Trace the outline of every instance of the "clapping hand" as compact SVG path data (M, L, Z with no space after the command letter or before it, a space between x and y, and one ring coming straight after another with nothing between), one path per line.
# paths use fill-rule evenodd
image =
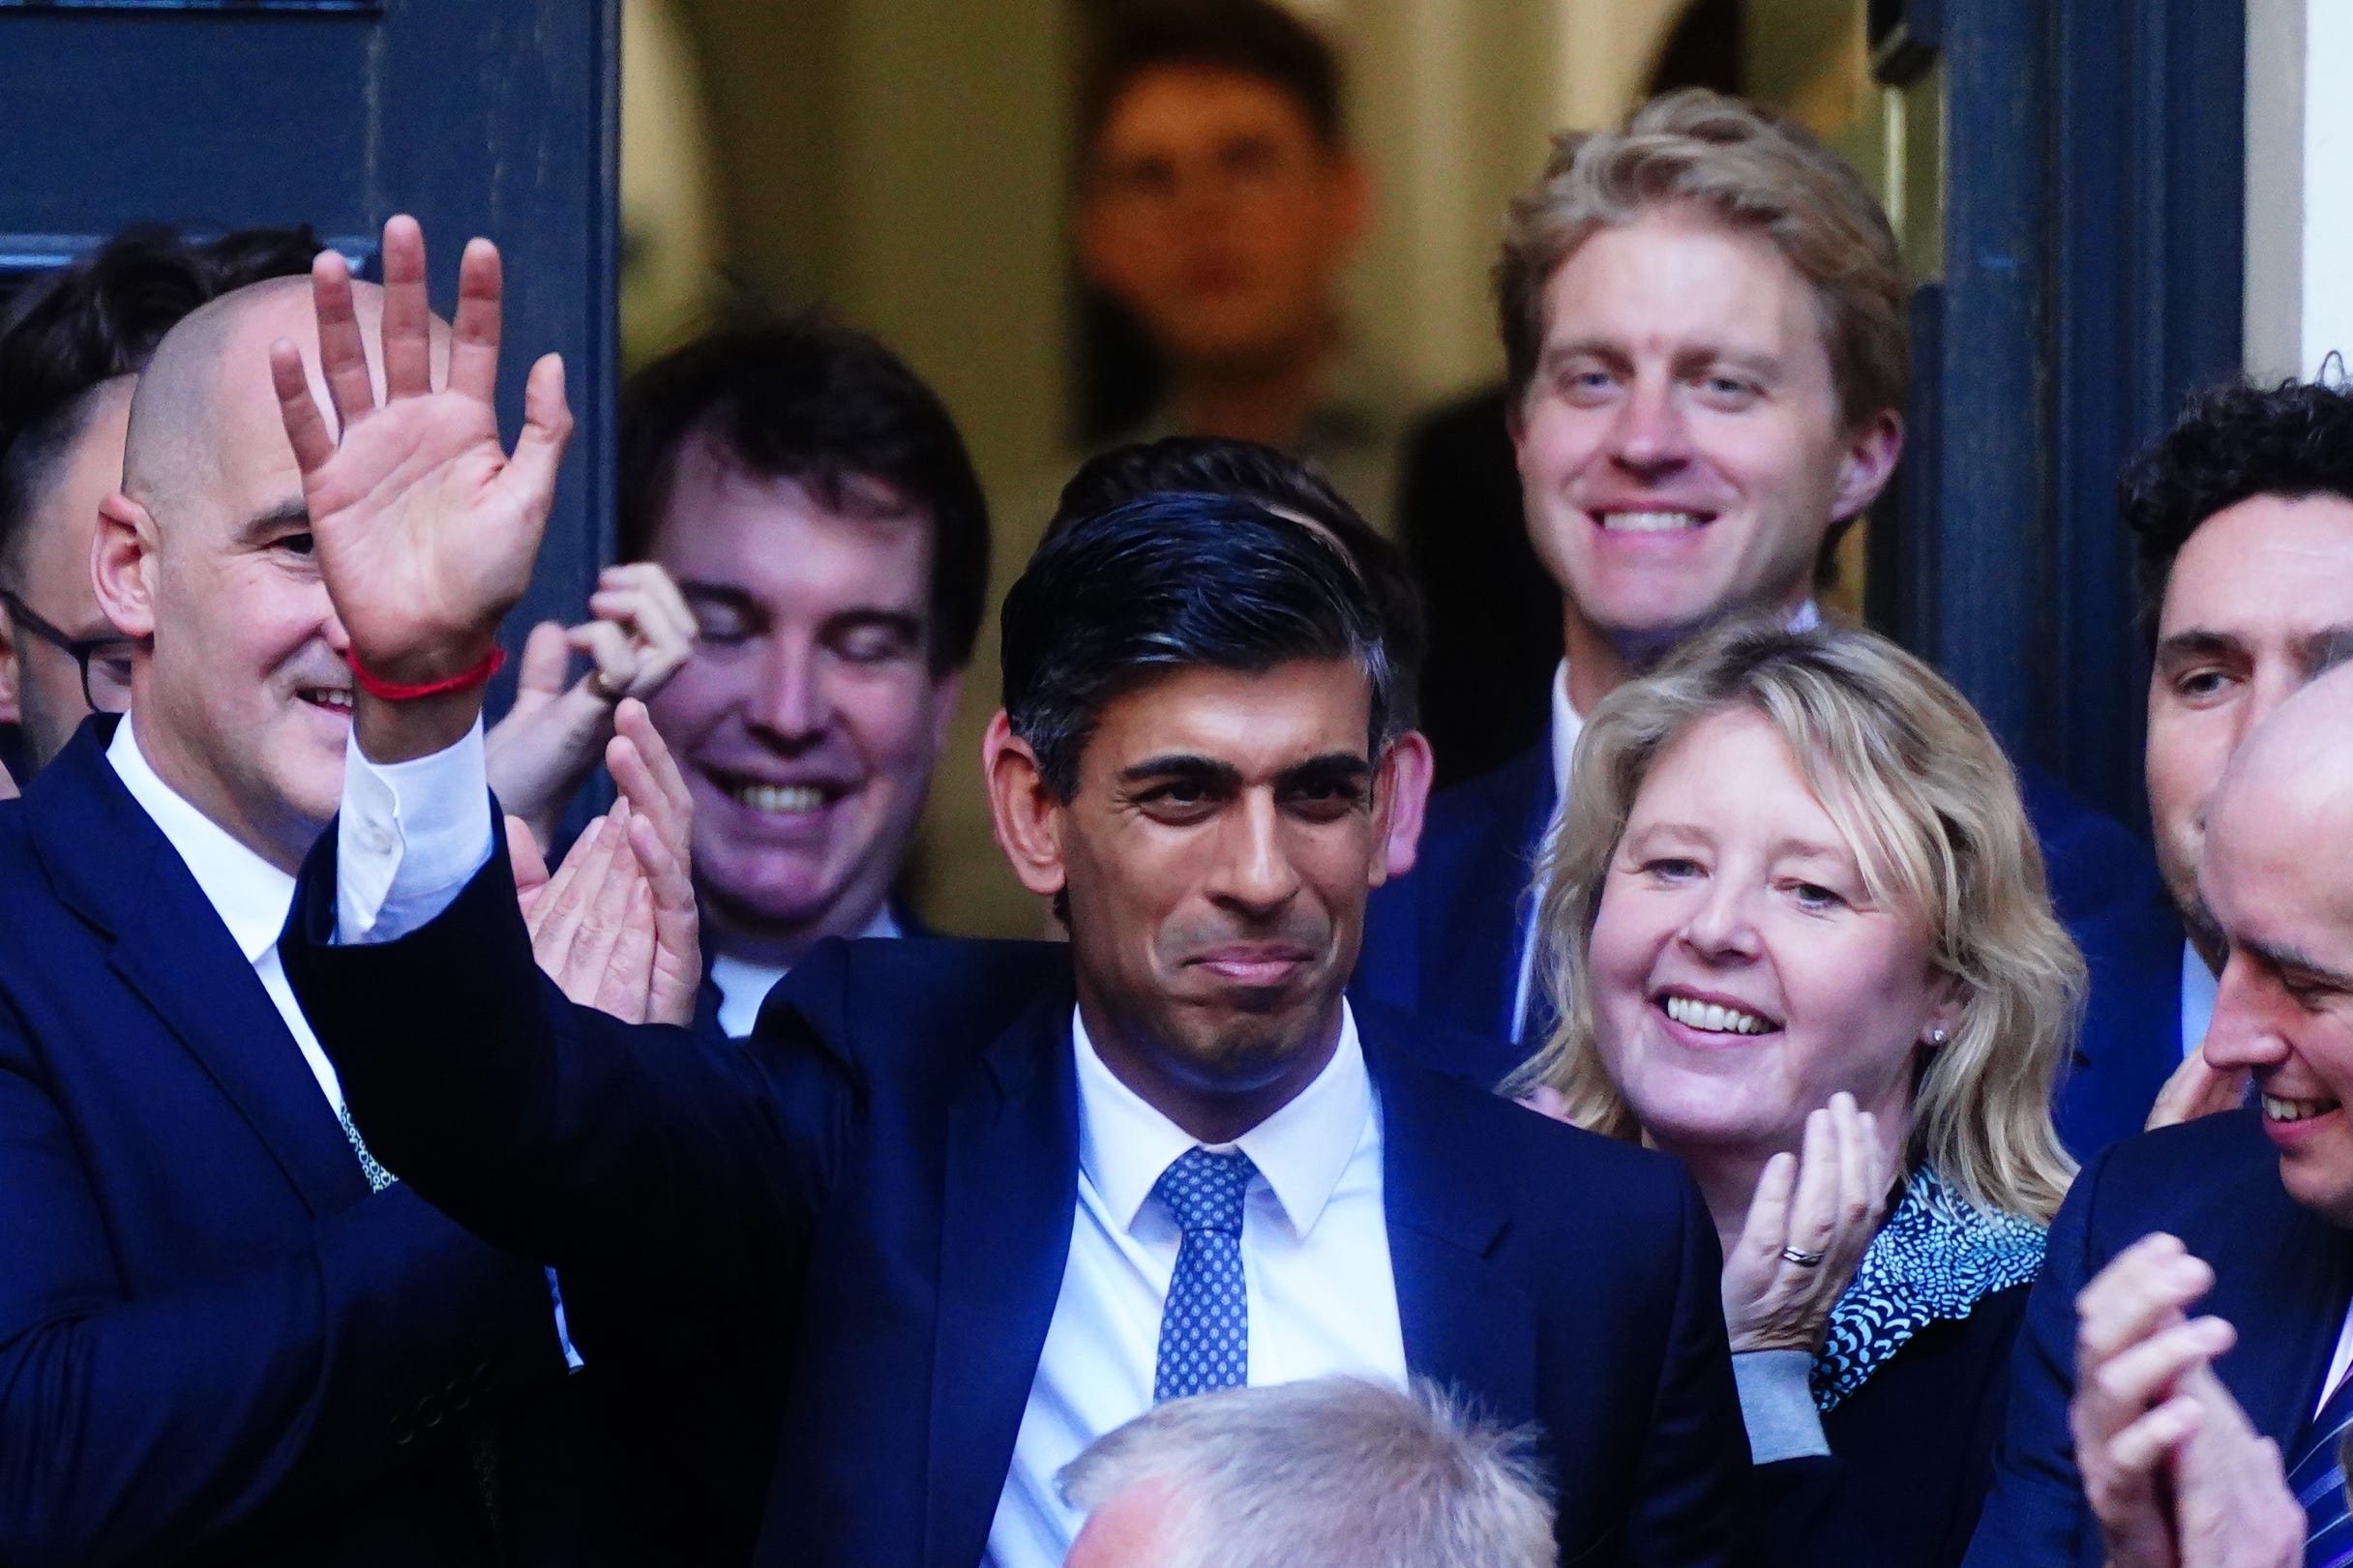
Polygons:
M1769 1349L1817 1349L1823 1341L1832 1310L1883 1221L1893 1177L1872 1113L1860 1110L1853 1096L1842 1092L1806 1117L1802 1155L1776 1154L1765 1166L1739 1238L1725 1258L1720 1289L1733 1352Z
M423 234L413 218L395 217L384 225L380 358L386 396L376 401L347 266L335 251L322 251L312 270L321 372L338 426L332 428L312 392L298 346L284 339L271 344L270 365L283 421L296 458L322 575L359 666L380 680L429 686L477 670L491 654L500 620L525 591L552 499L558 464L571 430L560 358L547 354L534 365L524 385L525 425L511 456L501 445L493 400L498 366L502 286L498 251L479 238L464 250L445 383L433 386ZM363 751L385 763L427 754L460 739L481 711L479 683L440 697L394 703L357 693L355 724Z
M2077 1383L2069 1417L2086 1494L2101 1528L2110 1568L2297 1568L2304 1560L2306 1519L2285 1483L2278 1445L2258 1435L2211 1365L2236 1343L2232 1326L2217 1317L2189 1317L2187 1310L2212 1288L2214 1272L2171 1236L2156 1233L2121 1253L2078 1294Z
M607 749L607 760L623 794L609 814L594 819L551 878L524 823L509 817L510 855L537 962L572 1000L633 1022L691 1023L701 975L697 910L687 871L692 801L682 778L640 704L628 699L616 714L620 732Z
M551 621L535 627L521 651L514 704L485 739L491 784L506 808L525 820L544 843L563 807L581 784L612 731L615 706L625 698L650 699L691 656L697 624L678 588L660 565L642 562L606 568L589 605L592 619L569 630ZM577 681L566 682L574 653L586 653L593 667Z

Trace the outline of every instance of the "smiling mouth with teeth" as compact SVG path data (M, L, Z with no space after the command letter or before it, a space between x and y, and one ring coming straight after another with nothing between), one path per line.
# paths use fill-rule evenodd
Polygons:
M1649 533L1679 531L1704 526L1711 519L1703 515L1684 511L1644 511L1640 512L1613 512L1597 514L1603 531Z
M2265 1094L2260 1097L2265 1118L2273 1121L2291 1122L2317 1116L2338 1109L2339 1102L2329 1100L2297 1100Z
M732 785L728 792L737 803L757 812L769 814L801 814L813 813L822 808L827 800L826 791L816 785L784 785L746 783Z
M350 689L309 689L298 694L303 700L313 705L340 713L348 714L352 711L353 697Z
M1669 1018L1687 1027L1706 1032L1744 1035L1757 1035L1770 1032L1778 1026L1765 1019L1745 1011L1670 993L1658 1004Z

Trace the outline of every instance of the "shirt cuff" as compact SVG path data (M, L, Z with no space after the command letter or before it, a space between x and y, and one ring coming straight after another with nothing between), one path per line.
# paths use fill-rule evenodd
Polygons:
M1753 1463L1763 1464L1802 1457L1826 1457L1831 1453L1810 1387L1811 1353L1802 1348L1739 1352L1731 1358Z
M496 850L488 791L483 728L479 719L464 737L440 753L400 763L378 764L365 756L354 731L349 740L338 831L337 941L351 944L388 943L423 927L444 910Z

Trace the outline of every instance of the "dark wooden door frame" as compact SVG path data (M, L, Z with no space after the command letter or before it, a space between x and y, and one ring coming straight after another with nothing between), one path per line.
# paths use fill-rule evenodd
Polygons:
M2130 545L2115 513L2115 477L2127 455L2163 426L2188 390L2237 373L2241 360L2244 204L2245 8L2242 0L1964 0L1950 4L1874 0L1871 16L1883 79L1903 81L1936 62L1946 83L1944 276L1916 298L1914 436L1895 504L1873 521L1873 618L1954 677L2017 756L2053 772L2092 803L2128 821L2145 820L2141 759L2146 637L2135 612Z
M509 625L514 644L535 619L578 620L613 542L615 385L617 373L619 0L0 0L0 114L27 115L0 175L0 275L58 264L132 221L176 222L194 233L305 221L370 269L381 222L398 211L417 215L428 233L436 306L454 307L458 257L469 235L499 241L509 288L498 401L509 439L521 429L522 379L538 353L561 351L576 426L533 586ZM187 124L190 102L211 105ZM288 68L315 56L315 73Z

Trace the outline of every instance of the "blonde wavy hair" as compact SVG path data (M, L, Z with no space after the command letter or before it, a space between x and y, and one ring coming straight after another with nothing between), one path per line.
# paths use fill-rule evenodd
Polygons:
M1561 1020L1549 1041L1513 1080L1516 1093L1546 1084L1563 1095L1570 1121L1628 1140L1642 1132L1598 1054L1591 978L1591 939L1608 872L1645 778L1665 749L1702 720L1740 709L1765 717L1788 746L1808 784L1852 846L1873 899L1919 912L1929 929L1932 965L1961 987L1962 1010L1952 1040L1925 1052L1916 1074L1908 1162L1927 1162L1973 1204L2048 1222L2075 1171L2054 1130L2050 1108L2055 1085L2072 1049L2085 980L2084 962L2048 902L2042 860L2009 762L1968 701L1924 664L1870 632L1831 626L1797 632L1758 621L1736 621L1693 640L1652 675L1614 692L1587 721L1575 751L1564 819L1544 860L1540 967Z

